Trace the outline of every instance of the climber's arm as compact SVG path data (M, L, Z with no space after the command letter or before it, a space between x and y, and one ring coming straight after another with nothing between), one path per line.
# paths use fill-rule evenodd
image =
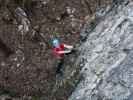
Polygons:
M65 44L64 43L64 47L68 49L73 49L73 46Z
M71 52L71 50L67 50L63 51L58 51L59 54L66 54Z

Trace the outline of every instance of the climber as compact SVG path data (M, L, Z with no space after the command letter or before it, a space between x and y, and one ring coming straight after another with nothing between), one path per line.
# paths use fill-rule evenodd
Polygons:
M61 43L60 42L57 38L56 38L52 40L53 47L53 51L55 56L60 59L61 58L65 55L63 54L66 54L71 53L71 52L73 48L73 46ZM65 50L66 47L67 50Z
M58 61L56 73L61 73L59 74L63 73L61 71L62 66L64 62L64 55L67 54L71 53L73 49L73 46L62 43L60 43L59 39L55 38L52 40L53 50L54 55L58 60ZM65 51L65 49L66 49L66 50Z

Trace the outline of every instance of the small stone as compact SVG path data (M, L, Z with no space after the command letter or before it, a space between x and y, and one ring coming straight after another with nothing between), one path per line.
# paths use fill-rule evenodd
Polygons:
M57 17L56 20L59 21L62 19L59 17Z
M17 67L20 67L21 64L19 63L18 62Z
M71 14L71 8L69 7L67 7L67 13L70 14Z
M17 61L18 58L16 57L12 60Z
M23 25L19 25L18 27L18 31L22 31L23 27Z
M1 66L5 66L6 64L3 60L1 63Z

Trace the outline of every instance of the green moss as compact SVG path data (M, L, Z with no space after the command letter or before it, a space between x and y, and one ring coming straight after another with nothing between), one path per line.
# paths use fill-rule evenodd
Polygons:
M32 96L32 100L40 100L40 97L38 96Z
M7 89L1 89L0 94L0 95L7 94L12 97L16 97L17 96L16 92L12 91L10 91Z

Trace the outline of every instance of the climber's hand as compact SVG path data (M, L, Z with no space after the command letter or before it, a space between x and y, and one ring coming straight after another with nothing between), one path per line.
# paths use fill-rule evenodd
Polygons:
M79 47L79 45L74 45L72 51L71 49L71 53L76 53L78 51Z

